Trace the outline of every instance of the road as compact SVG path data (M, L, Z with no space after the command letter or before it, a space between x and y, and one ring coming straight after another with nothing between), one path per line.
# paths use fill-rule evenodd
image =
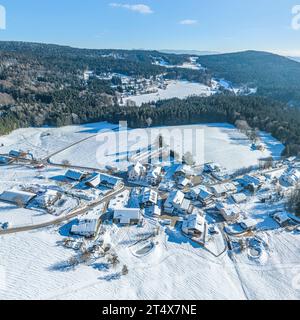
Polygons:
M51 226L58 225L64 222L72 219L78 216L82 215L86 213L90 210L100 205L109 201L119 194L126 190L127 189L123 184L122 188L112 192L98 201L87 205L82 208L74 210L73 212L63 217L58 218L58 219L35 225L21 227L17 228L13 228L6 230L1 230L0 232L0 236L3 235L12 234L29 231L35 230Z

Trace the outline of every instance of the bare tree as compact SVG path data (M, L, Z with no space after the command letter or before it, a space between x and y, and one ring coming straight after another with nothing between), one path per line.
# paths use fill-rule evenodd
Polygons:
M129 272L127 265L123 265L122 271L122 275L124 276L128 274Z

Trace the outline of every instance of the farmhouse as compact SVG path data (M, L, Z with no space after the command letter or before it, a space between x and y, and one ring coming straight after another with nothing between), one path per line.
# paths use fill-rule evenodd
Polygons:
M72 234L86 237L87 238L95 237L99 228L100 222L100 220L96 219L84 219L86 220L81 220L78 225L73 225L70 232Z
M189 236L194 237L200 238L204 233L205 231L205 221L204 217L197 214L194 214L190 215L183 221L182 226L182 232Z
M86 175L86 174L80 171L73 170L69 170L65 173L65 177L71 180L77 181L81 181Z
M138 224L141 222L142 218L141 209L139 208L121 208L119 209L115 209L113 219L114 223L124 225L131 225Z
M4 191L0 196L0 201L11 203L16 205L20 207L24 207L27 206L30 201L36 197L36 194L28 192L20 191L16 190L12 190L10 191Z

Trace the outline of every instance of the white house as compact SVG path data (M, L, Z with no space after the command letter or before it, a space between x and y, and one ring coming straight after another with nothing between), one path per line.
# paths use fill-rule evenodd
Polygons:
M132 181L136 181L141 179L146 173L146 168L139 162L135 163L137 164L131 166L128 171L128 179Z
M141 210L140 208L121 208L119 209L115 209L113 219L114 223L124 225L132 225L140 223L142 219L142 215Z
M200 238L204 233L205 231L205 219L204 217L197 214L192 214L188 216L187 217L183 222L182 225L182 232L189 236L194 237Z
M83 236L88 238L95 237L97 233L100 223L101 222L97 219L84 219L86 220L81 220L78 225L73 225L71 228L71 229L70 233L76 235Z
M23 207L24 207L33 199L37 196L37 195L33 193L15 190L11 190L9 191L4 191L0 196L0 201L11 203L18 206Z
M180 208L181 204L182 205L184 198L184 193L183 193L180 191L171 191L167 199L164 204L164 211L168 214L173 214L175 208Z
M147 188L144 188L142 199L142 204L146 206L156 205L158 200L158 194L155 190Z

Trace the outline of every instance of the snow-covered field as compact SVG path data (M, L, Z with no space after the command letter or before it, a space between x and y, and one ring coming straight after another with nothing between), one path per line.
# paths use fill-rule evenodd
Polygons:
M145 130L133 130L129 131L128 143L121 138L121 141L115 145L114 140L117 133L113 132L96 137L85 141L51 158L52 162L59 163L65 160L69 160L72 164L97 168L103 168L107 164L125 169L129 164L126 158L128 148L133 154L139 149L144 149L148 147L149 142L147 137L154 136L150 141L155 139L159 134L159 132L170 132L174 139L174 148L179 154L184 153L193 149L193 140L188 138L182 140L185 130L193 130L196 137L196 132L200 132L200 139L196 142L200 151L203 151L199 157L194 160L199 164L203 164L203 162L216 162L231 171L245 167L257 165L260 158L266 157L271 155L275 158L278 158L283 150L283 145L267 134L261 134L261 137L267 147L265 151L254 151L250 149L251 142L233 126L226 124L208 124L202 125L156 128L150 134L150 130L145 132L149 135L144 137ZM119 156L119 162L115 161ZM105 141L104 137L108 138Z
M4 236L0 238L1 244L0 248L1 264L6 272L6 290L0 290L0 299L156 299L300 299L299 276L300 271L299 258L299 235L278 232L271 235L267 232L261 235L267 239L271 254L264 263L252 262L245 253L237 257L238 261L234 263L226 254L219 258L215 258L180 235L162 231L156 239L156 245L150 253L144 256L136 256L128 245L135 237L136 228L127 228L107 227L106 238L114 241L121 265L126 264L129 270L128 276L118 276L118 266L116 270L107 267L101 259L88 266L82 265L73 270L64 270L63 263L75 253L58 245L61 238L58 234L58 229L52 229L15 235ZM140 232L146 232L144 227Z
M143 103L154 102L161 100L175 98L175 97L181 99L186 98L193 95L202 96L210 96L216 92L209 87L203 84L196 83L185 81L177 81L173 80L171 81L167 81L167 89L164 90L159 88L157 93L146 94L134 96L129 97L124 99L124 103L128 100L135 102L137 106L141 106Z

